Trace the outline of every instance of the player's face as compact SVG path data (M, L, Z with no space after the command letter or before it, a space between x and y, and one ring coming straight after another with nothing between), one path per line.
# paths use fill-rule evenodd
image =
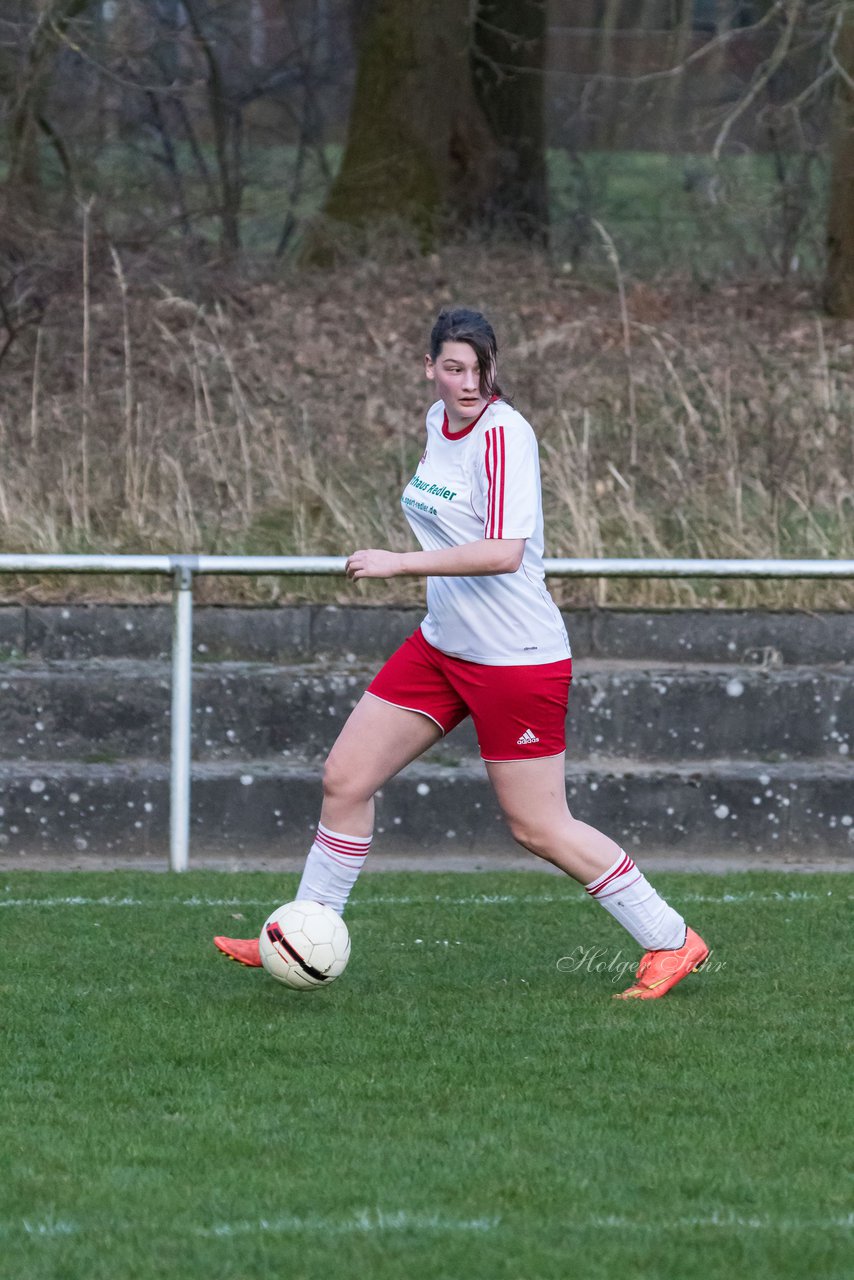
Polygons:
M425 370L427 378L435 384L439 397L444 401L450 427L459 427L477 417L485 407L486 401L480 388L480 368L475 350L467 342L445 342L434 362L429 355L425 357Z

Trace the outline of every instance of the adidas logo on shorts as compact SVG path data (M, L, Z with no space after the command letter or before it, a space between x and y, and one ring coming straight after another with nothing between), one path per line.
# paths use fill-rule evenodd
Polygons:
M517 745L526 745L539 743L540 739L529 729L527 729L517 740Z

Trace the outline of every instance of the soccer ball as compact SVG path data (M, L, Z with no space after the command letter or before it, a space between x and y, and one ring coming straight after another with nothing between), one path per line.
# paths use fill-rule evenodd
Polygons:
M348 929L342 918L331 907L309 900L298 900L281 905L271 914L262 927L259 941L262 964L272 977L289 987L305 990L327 985L344 971L350 956L350 939Z

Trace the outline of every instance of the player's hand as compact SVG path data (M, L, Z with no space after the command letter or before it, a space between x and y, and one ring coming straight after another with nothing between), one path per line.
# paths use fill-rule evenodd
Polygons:
M379 549L357 550L349 556L346 563L346 576L354 582L364 578L388 578L396 576L401 572L401 554Z

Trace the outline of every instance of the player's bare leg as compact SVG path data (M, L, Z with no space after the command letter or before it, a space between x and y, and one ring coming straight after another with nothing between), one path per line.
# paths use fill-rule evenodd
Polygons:
M309 852L297 895L323 901L340 912L367 856L373 829L375 792L440 738L443 732L435 721L418 712L400 708L366 693L351 713L329 755L323 774L323 800L317 836ZM236 939L219 936L213 940L220 951L248 967L261 967L258 939Z
M541 759L486 763L487 772L514 839L527 849L555 865L582 884L587 884L606 871L614 862L620 852L619 846L607 836L571 815L567 802L565 780L565 753Z
M355 836L369 837L373 830L375 793L389 780L444 736L438 724L422 713L398 707L366 693L353 710L330 752L324 770L321 821L326 827Z
M525 848L557 866L583 885L631 934L645 950L637 971L636 981L620 998L656 999L698 967L708 955L707 945L653 889L628 855L611 838L571 816L565 795L564 753L544 759L486 763L488 775L514 838Z

